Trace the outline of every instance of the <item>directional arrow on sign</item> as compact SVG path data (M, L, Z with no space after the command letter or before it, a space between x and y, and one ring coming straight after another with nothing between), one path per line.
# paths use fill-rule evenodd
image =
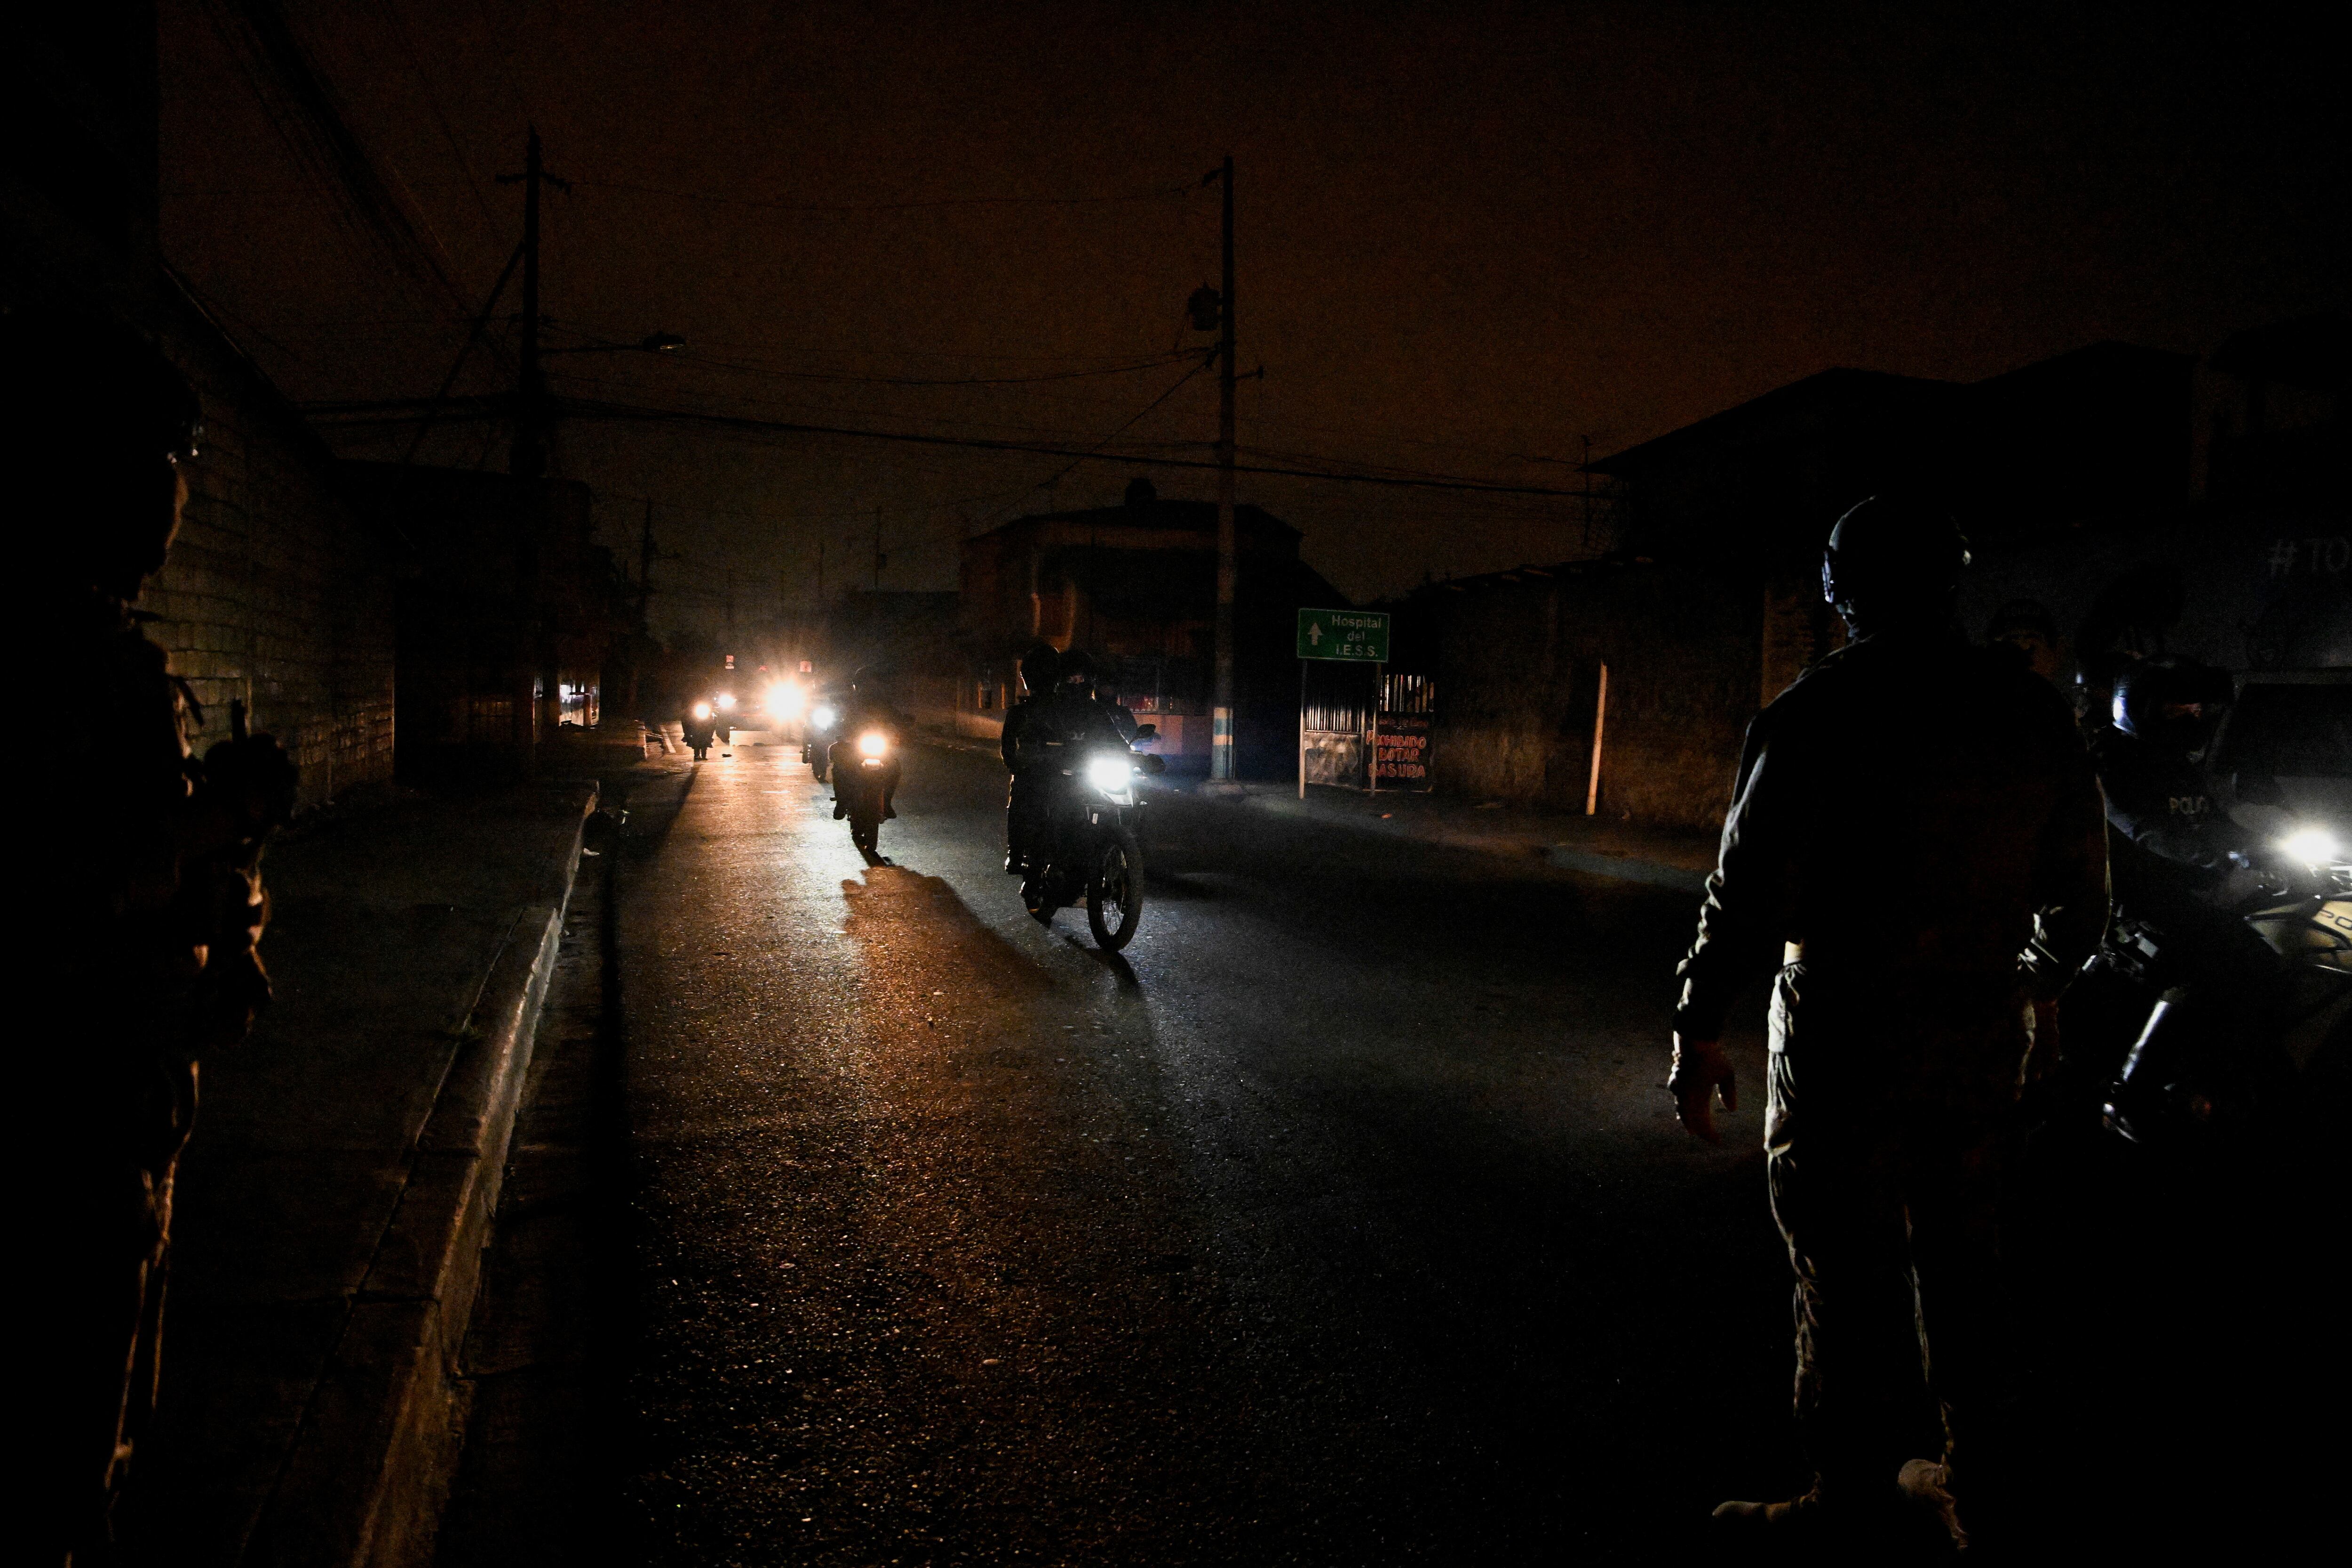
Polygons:
M1323 637L1323 632L1320 624L1313 624L1309 627L1307 634L1310 643L1318 646Z

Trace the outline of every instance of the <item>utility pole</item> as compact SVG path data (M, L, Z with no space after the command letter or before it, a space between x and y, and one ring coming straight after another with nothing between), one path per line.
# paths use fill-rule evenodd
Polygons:
M1237 534L1234 506L1235 420L1235 297L1234 160L1229 153L1211 177L1220 181L1222 200L1222 275L1219 403L1215 642L1211 779L1229 783L1235 778L1234 740L1235 604L1237 572Z
M545 172L539 136L534 126L528 135L526 170L520 175L499 175L499 183L522 183L525 188L524 234L521 247L523 275L522 327L513 444L510 450L509 472L519 476L538 478L546 473L551 421L541 361L541 214L542 184L552 183L568 192L570 183Z

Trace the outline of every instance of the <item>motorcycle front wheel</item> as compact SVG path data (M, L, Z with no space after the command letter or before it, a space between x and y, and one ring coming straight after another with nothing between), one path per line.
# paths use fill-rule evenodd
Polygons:
M1130 940L1139 925L1143 906L1143 860L1139 843L1131 829L1119 826L1102 846L1087 886L1087 904L1089 925L1098 946L1107 951L1118 951Z
M851 833L854 846L862 852L870 855L877 852L879 818L866 811L854 809L850 814Z

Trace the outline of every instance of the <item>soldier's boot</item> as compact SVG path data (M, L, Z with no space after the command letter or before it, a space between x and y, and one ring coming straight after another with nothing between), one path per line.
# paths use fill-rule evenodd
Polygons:
M1949 1472L1945 1463L1916 1458L1906 1463L1898 1475L1898 1488L1906 1502L1937 1523L1950 1539L1956 1551L1967 1552L1969 1542L1949 1488Z
M1735 1542L1753 1551L1759 1560L1820 1563L1874 1561L1894 1528L1902 1522L1900 1498L1889 1490L1874 1489L1868 1496L1846 1488L1834 1494L1838 1500L1827 1503L1819 1485L1796 1498L1774 1501L1726 1501L1712 1515L1715 1536L1727 1545Z
M1725 1531L1736 1531L1746 1536L1792 1539L1817 1534L1823 1529L1820 1492L1817 1488L1793 1499L1766 1502L1727 1500L1714 1510L1712 1517Z

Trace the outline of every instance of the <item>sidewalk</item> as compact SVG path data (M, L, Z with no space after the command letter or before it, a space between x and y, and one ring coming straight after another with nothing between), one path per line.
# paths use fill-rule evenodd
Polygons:
M1245 782L1233 802L1237 807L1368 832L1449 845L1519 860L1538 859L1561 869L1681 890L1698 894L1716 862L1717 838L1713 832L1654 828L1506 802L1481 802L1432 794L1383 791L1374 796L1353 789L1310 785L1302 801L1295 783ZM1204 780L1163 779L1157 787L1202 797Z
M1654 828L1506 802L1481 802L1424 793L1384 791L1375 796L1354 789L1311 785L1301 800L1296 783L1241 783L1234 806L1369 832L1439 843L1522 860L1539 859L1561 869L1700 894L1716 863L1719 838L1715 832ZM919 743L942 749L996 755L996 745L926 731ZM1209 801L1205 779L1163 775L1150 787Z
M265 862L274 915L262 948L278 996L246 1044L204 1061L199 1117L179 1178L158 1432L136 1463L118 1521L128 1561L193 1565L404 1563L428 1547L438 1490L464 1421L447 1371L470 1309L479 1249L490 1211L594 785L533 785L488 800L457 802L410 798L296 831Z

